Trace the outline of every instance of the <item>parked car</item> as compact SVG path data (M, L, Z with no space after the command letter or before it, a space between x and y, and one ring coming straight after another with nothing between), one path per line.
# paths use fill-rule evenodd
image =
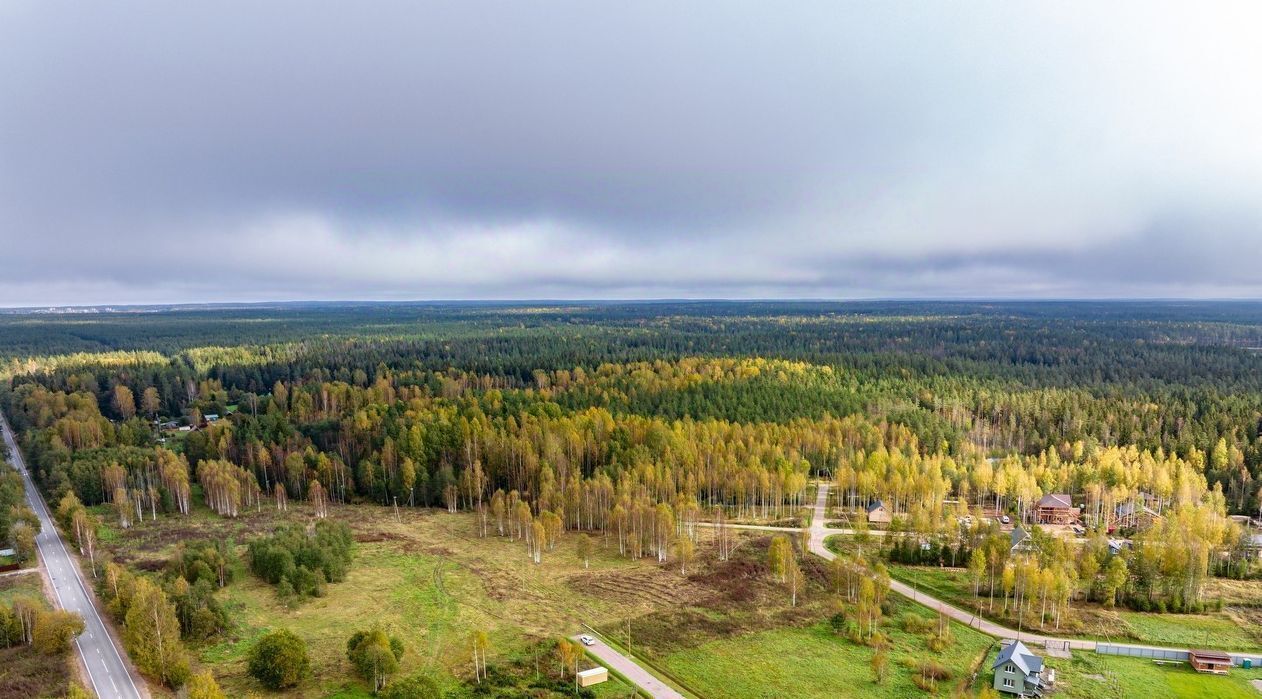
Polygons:
M1004 524L1008 524L1012 521L1008 515L1002 515L1000 518L1001 523Z
M579 637L583 645L588 646L593 646L596 642L594 638L588 635L583 635Z

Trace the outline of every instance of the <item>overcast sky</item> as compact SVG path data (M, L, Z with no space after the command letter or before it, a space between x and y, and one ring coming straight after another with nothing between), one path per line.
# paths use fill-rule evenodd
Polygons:
M322 299L802 297L1262 297L1262 7L1259 3L887 2L382 2L355 3L207 2L99 3L3 0L0 14L0 306Z

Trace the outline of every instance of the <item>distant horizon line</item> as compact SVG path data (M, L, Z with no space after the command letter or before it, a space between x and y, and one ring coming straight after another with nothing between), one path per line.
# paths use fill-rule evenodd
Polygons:
M873 296L842 298L812 297L780 298L770 297L646 297L574 299L544 298L468 299L455 298L390 300L386 299L351 299L224 301L131 303L88 303L10 306L0 303L0 313L13 315L80 312L97 313L133 312L147 310L153 312L187 310L208 310L237 308L367 306L516 306L542 304L561 306L738 303L784 304L807 303L843 305L861 303L1027 303L1173 303L1196 304L1231 303L1262 303L1262 297L1008 297L1003 296L945 297L926 296L922 297Z

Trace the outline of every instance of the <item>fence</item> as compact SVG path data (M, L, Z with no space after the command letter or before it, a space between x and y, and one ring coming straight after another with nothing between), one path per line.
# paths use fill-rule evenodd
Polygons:
M1185 650L1165 649L1132 646L1106 643L1097 643L1096 652L1101 654L1127 656L1163 660L1187 662L1189 653Z

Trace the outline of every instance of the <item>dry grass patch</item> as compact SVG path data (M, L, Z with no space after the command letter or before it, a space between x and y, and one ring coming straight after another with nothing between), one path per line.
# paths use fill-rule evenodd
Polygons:
M219 594L236 626L224 639L197 651L202 661L211 667L231 696L258 690L245 671L245 655L253 641L268 630L287 627L309 642L315 676L293 693L294 697L361 696L344 658L346 638L355 630L379 621L406 643L402 674L425 670L449 687L471 672L469 638L476 629L491 635L491 662L522 655L539 639L578 633L584 624L617 626L630 618L689 607L740 589L725 577L701 573L684 578L674 564L629 560L617 554L616 543L597 534L589 568L584 567L575 550L576 535L564 535L554 551L545 552L542 565L530 563L524 543L497 536L477 537L475 517L435 510L400 509L361 505L334 508L330 517L349 523L358 544L347 580L327 586L327 594L290 609L272 587L245 573ZM281 523L311 521L311 509L295 503L287 513L265 508L228 521L202 510L187 518L167 517L137 525L124 536L108 536L110 552L136 568L157 569L180 541L231 537L242 554L248 539L269 532ZM697 560L713 559L705 529Z

